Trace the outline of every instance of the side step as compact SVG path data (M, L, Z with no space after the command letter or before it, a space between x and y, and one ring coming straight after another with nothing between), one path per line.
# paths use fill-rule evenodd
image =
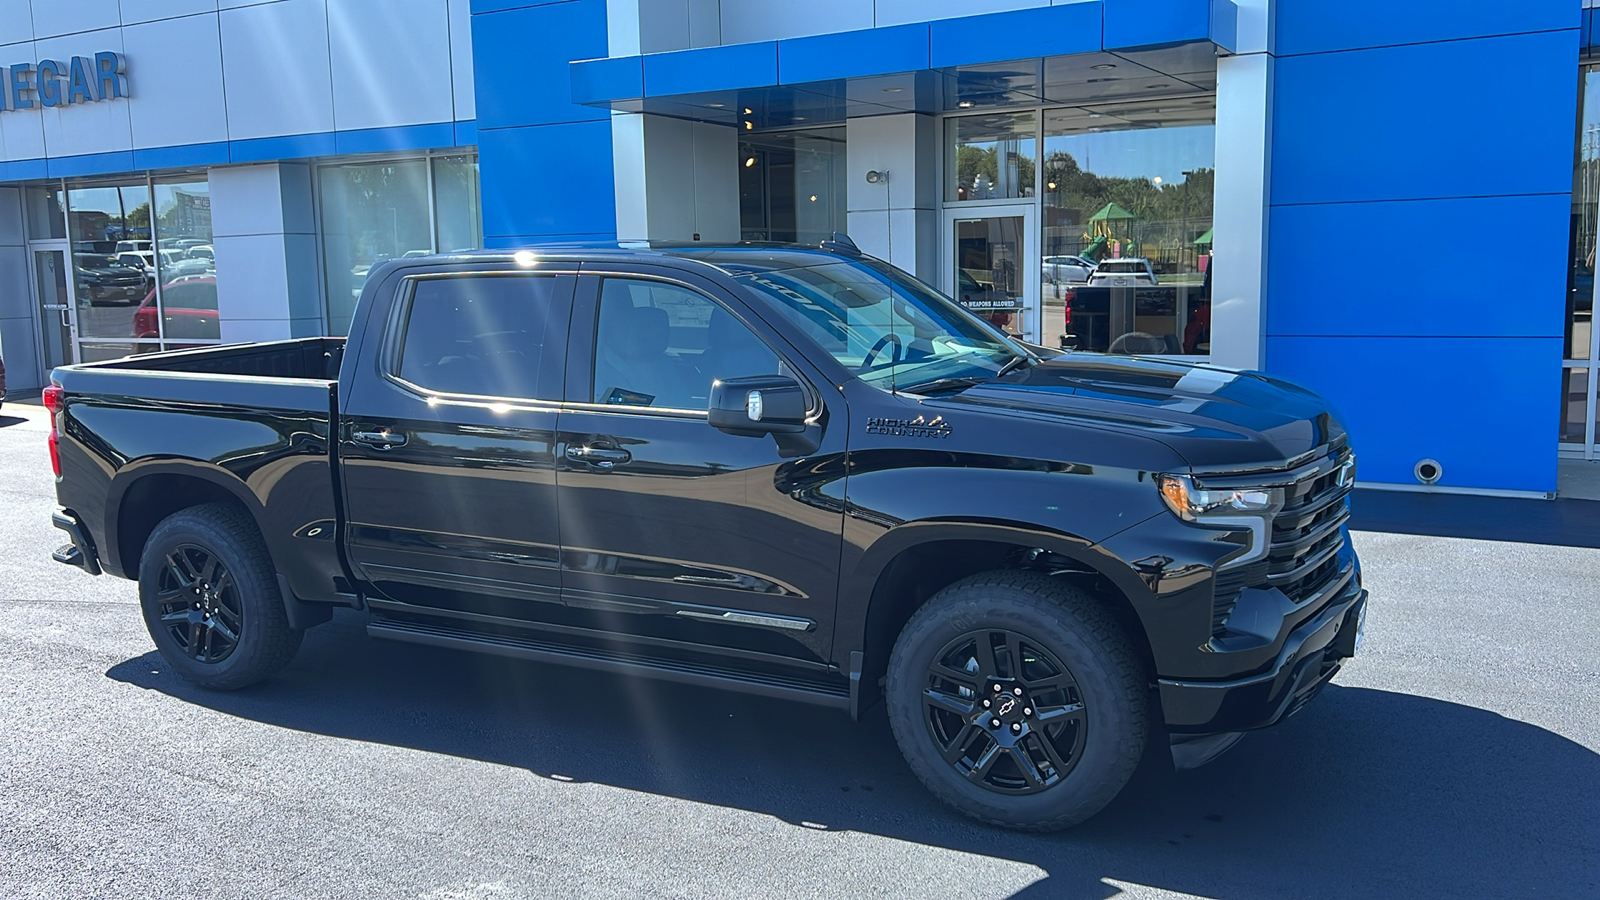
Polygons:
M731 670L677 660L632 656L594 648L566 646L526 638L468 632L427 624L379 619L369 624L366 629L371 637L490 654L744 692L773 698L820 705L848 711L851 707L850 687L842 680L836 689L827 684L785 679L774 675Z

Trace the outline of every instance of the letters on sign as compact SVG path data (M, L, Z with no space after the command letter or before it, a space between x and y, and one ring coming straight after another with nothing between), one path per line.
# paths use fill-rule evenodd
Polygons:
M91 57L73 57L69 60L42 60L36 63L20 63L0 69L0 111L16 111L40 108L55 108L129 97L129 89L126 61L122 54L111 52L100 52Z

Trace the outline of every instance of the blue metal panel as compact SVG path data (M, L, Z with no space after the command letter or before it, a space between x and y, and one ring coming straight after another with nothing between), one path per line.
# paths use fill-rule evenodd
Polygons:
M486 129L479 132L481 186L484 232L486 237L533 236L615 235L616 226L610 121L606 120L504 129Z
M336 151L336 139L333 131L280 137L235 141L230 143L230 161L234 163L271 161L275 160L335 155Z
M0 181L14 181L43 179L48 177L47 161L43 158L29 159L0 162Z
M336 153L341 154L355 154L443 148L455 146L454 123L437 123L433 124L341 131L336 133Z
M49 158L46 162L48 178L56 178L125 173L134 170L133 151L115 151L116 152L79 155Z
M1563 335L1570 198L1565 193L1511 197L1275 207L1270 219L1267 335L1340 335L1550 337ZM1515 249L1504 251L1500 240L1485 241L1486 233L1505 238Z
M778 81L778 46L776 41L767 41L652 54L643 56L645 96L654 97L718 90L775 85Z
M1329 398L1342 415L1360 458L1360 480L1414 485L1413 466L1427 457L1441 462L1444 486L1552 492L1556 486L1561 346L1560 338L1450 338L1268 337L1267 356L1273 374L1293 380Z
M1271 198L1275 204L1570 192L1576 85L1577 30L1566 31L1279 59L1276 70ZM1485 125L1512 114L1516 114L1513 127ZM1427 89L1447 81L1449 90Z
M609 233L597 233L593 234L568 234L556 236L524 235L499 236L485 239L485 247L491 249L509 249L543 244L578 241L587 241L604 242L616 240L616 235Z
M604 0L571 0L567 2L473 15L472 24L477 120L483 129L554 123L608 119L609 111L573 104L569 62L604 57L608 51Z
M455 147L472 147L478 144L478 129L476 120L466 120L454 123L454 133Z
M152 170L194 167L228 164L231 160L229 142L215 142L155 148L137 149L133 151L134 168L140 170Z
M469 11L473 14L488 13L556 4L568 0L471 0Z
M930 23L930 65L936 68L1095 51L1102 50L1102 1L1085 2L977 16L940 20Z
M1575 0L1364 0L1279 0L1276 5L1276 51L1280 56L1298 54L1502 35L1579 27L1581 4ZM1483 65L1504 74L1515 70Z
M878 28L778 41L779 79L781 84L797 84L859 76L879 75L924 70L930 66L930 28L926 23Z
M644 97L644 70L642 58L637 56L606 58L573 62L571 66L572 102L582 104L602 102L615 99L632 99Z
M1213 0L1104 0L1103 47L1110 50L1204 41L1212 39ZM1225 26L1230 21L1227 12L1234 7L1231 0L1215 0L1219 17ZM1232 49L1231 34L1228 49Z
M1592 48L1600 44L1600 17L1594 16L1595 10L1591 8L1583 9L1581 32L1583 36L1582 41L1585 48Z

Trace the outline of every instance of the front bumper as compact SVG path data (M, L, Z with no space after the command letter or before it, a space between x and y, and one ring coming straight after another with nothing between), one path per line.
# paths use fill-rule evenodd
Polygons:
M1289 634L1274 664L1265 672L1234 680L1210 681L1158 680L1159 693L1168 730L1172 734L1210 734L1260 729L1276 724L1306 705L1332 678L1344 661L1355 654L1368 596L1356 574L1338 596Z
M94 545L76 514L71 510L61 509L52 514L52 525L66 531L70 539L70 543L62 546L52 553L52 558L57 562L79 568L92 575L100 575L102 571Z

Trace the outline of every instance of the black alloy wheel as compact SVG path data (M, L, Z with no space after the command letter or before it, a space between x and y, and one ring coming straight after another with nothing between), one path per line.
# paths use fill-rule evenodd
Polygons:
M186 543L177 546L165 555L158 583L159 620L174 642L189 658L205 664L217 664L228 658L236 648L243 629L243 607L239 597L239 590L227 568L213 552L196 544Z
M1083 695L1071 673L1057 657L1013 630L985 629L964 634L944 646L930 666L922 700L928 726L945 759L963 778L984 788L1006 794L1031 794L1050 789L1068 775L1081 757L1087 734L1087 719Z

